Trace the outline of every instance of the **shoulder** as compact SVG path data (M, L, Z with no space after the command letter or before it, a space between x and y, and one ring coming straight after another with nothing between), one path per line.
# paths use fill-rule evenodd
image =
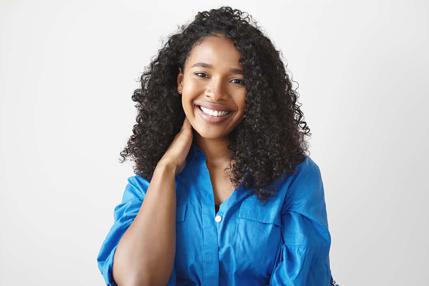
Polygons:
M312 217L313 219L320 218L324 218L325 216L324 188L321 173L318 164L308 156L296 167L294 174L288 178L286 185L284 183L285 191L285 195L283 208L283 212L290 211L306 214L307 217Z
M133 175L135 176L129 176L127 180L128 184L138 189L143 190L147 189L147 188L149 185L149 181L143 177L138 175Z
M294 187L298 185L305 184L307 185L321 181L321 174L320 169L317 163L309 156L305 155L304 159L299 163L295 167L295 168L291 173L282 175L277 181L277 182L281 188L289 189L290 187Z
M294 172L292 176L292 180L295 180L302 181L303 177L304 177L306 181L310 180L315 181L317 181L321 179L321 174L320 169L318 165L310 156L306 155L303 161L297 165Z
M149 181L143 177L142 177L138 175L134 175L129 177L128 176L127 183L123 197L123 201L132 198L137 198L141 200L143 200L144 197L149 186Z
M291 191L304 190L306 191L300 191L302 195L310 195L314 192L318 192L323 191L321 171L317 163L313 159L306 155L304 160L299 164L297 166L293 174L290 179L290 187Z

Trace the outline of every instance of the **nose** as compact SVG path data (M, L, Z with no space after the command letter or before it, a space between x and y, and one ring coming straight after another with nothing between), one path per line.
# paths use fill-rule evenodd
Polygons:
M208 84L205 91L205 96L211 98L212 98L213 101L217 101L221 99L221 98L225 96L222 80L220 79L218 79L212 78Z

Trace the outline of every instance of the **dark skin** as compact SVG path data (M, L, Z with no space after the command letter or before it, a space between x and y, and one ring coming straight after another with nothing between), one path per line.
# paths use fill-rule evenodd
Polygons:
M187 155L195 136L196 143L203 151L207 159L206 163L210 173L214 193L215 203L220 203L226 200L231 194L234 188L224 170L228 167L231 160L231 155L227 147L229 142L228 136L244 117L246 91L242 81L243 76L240 71L239 59L240 55L231 42L223 37L211 37L207 38L193 48L190 55L186 61L184 69L178 76L178 90L182 95L182 104L186 117L180 130L156 167L144 200L135 219L120 240L114 256L113 273L114 278L118 285L166 285L173 269L176 245L176 193L175 178L185 167ZM201 104L214 103L219 104L230 111L230 115L221 122L214 123L206 120L200 109L195 106L196 102ZM197 63L206 63L202 65L193 66Z
M234 189L234 187L230 181L229 177L225 171L225 169L229 166L230 158L230 154L221 152L228 152L223 144L219 144L219 142L209 140L205 140L200 135L195 135L197 145L202 149L207 158L206 164L210 174L214 195L215 200L215 204L220 204L226 200L230 196Z
M192 126L196 143L203 151L207 159L206 164L209 170L216 204L224 202L231 194L235 188L231 182L225 170L230 165L231 155L227 147L229 143L228 135L241 121L244 117L246 88L243 83L242 67L239 62L240 54L231 41L221 35L205 37L202 42L193 48L184 65L184 71L179 73L177 80L178 84L178 90L182 95L182 105L187 118ZM214 123L205 121L195 104L207 102L220 104L228 109L231 113L226 121Z
M206 164L209 171L214 194L215 204L220 204L226 200L230 196L234 189L234 187L230 181L229 177L225 171L225 169L229 166L230 160L230 156L227 152L226 147L224 142L215 141L211 140L205 140L200 136L196 134L196 142L198 146L202 149L207 159Z

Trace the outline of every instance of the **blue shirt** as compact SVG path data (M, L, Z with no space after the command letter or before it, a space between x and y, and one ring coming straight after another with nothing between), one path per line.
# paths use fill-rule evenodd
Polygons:
M328 227L323 185L319 168L308 155L296 168L294 173L288 177L284 175L273 182L278 192L264 204L249 190L240 185L232 193L220 206L216 214L213 190L205 155L197 145L193 142L184 169L175 179L177 204L176 213L176 248L175 265L167 285L282 285L319 286L332 285L329 257L331 239ZM121 203L114 208L114 223L103 243L97 258L98 265L107 285L116 285L112 276L113 257L119 240L135 218L145 197L150 182L139 176L133 176L128 179Z

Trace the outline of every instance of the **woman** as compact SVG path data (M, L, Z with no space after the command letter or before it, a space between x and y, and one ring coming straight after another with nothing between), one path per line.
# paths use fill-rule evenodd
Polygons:
M228 6L198 13L193 21L171 37L141 77L141 87L135 91L132 98L138 110L137 123L125 149L120 153L124 161L128 157L135 161L135 176L129 177L121 203L114 209L115 221L103 244L98 257L98 267L109 285L331 285L332 281L329 262L330 241L321 175L318 166L306 155L307 147L304 136L310 134L291 83L278 52L249 15Z

